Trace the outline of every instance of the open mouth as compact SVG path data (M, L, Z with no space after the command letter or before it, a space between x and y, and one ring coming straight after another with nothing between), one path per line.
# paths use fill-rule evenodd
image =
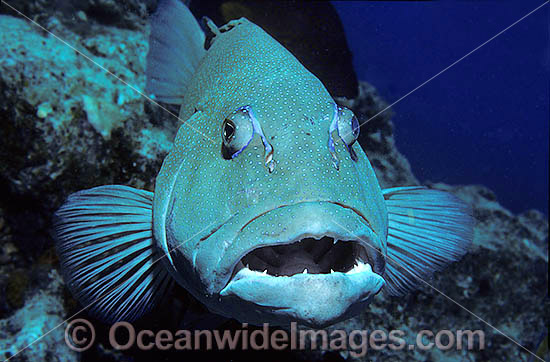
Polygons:
M225 310L238 311L244 320L260 324L267 322L288 326L289 319L314 328L320 328L344 319L365 308L386 283L383 277L386 255L386 244L358 209L330 201L308 201L273 208L246 222L240 231L227 248L222 277L215 290ZM275 221L284 222L285 227L277 227Z
M287 324L289 318L300 321L304 325L320 328L343 319L366 306L386 283L382 276L385 263L385 258L375 243L376 238L368 234L358 239L333 233L320 234L312 233L305 233L287 242L280 240L252 248L244 252L235 266L231 277L219 293L220 297L236 310L243 310L247 320L257 318L256 323L263 323L267 320L280 324ZM246 312L255 307L256 313Z
M237 264L233 272L233 277L242 269L246 268L252 271L263 273L272 276L290 276L301 273L312 274L326 274L338 272L343 273L352 272L362 266L369 264L374 272L380 273L383 266L382 257L374 247L367 247L355 240L341 240L328 236L319 237L305 237L287 244L264 246L255 249L247 253Z

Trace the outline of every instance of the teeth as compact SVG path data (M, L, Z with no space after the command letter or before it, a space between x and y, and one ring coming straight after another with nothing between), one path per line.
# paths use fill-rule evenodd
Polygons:
M371 265L367 263L366 264L362 263L364 262L358 261L353 269L352 269L345 274L352 274L359 273L367 271L372 271L372 269Z
M304 255L310 255L312 263L316 264L311 273L315 275L338 274L335 278L348 274L358 274L373 270L373 262L370 251L353 243L349 243L345 237L343 241L338 239L335 235L307 235L294 241L302 244L294 250L292 244L278 244L272 247L264 248L259 248L248 254L240 260L235 268L236 271L241 271L240 276L244 273L253 273L258 277L262 276L279 277L286 276L284 270L287 254L292 256L291 252L297 251L296 262L298 263ZM301 274L310 274L308 268L304 268ZM291 274L301 273L295 269ZM320 244L312 240L323 240ZM335 271L333 267L337 267L340 271ZM270 273L266 267L272 268ZM336 246L339 241L343 242Z

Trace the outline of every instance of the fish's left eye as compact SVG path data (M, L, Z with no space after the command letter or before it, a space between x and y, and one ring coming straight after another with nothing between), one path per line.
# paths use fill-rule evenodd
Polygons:
M337 129L339 137L340 137L349 149L351 149L351 146L355 143L358 138L359 134L359 123L357 118L352 111L347 108L343 107L338 107L338 114Z
M249 111L247 107L241 107L228 116L224 121L222 125L222 154L225 159L231 159L237 157L248 145L251 141L254 135L254 130Z
M338 136L343 142L349 152L350 156L353 161L357 161L358 159L357 155L352 146L358 140L360 126L357 118L352 111L347 108L334 104L334 114L333 119L329 127L329 135L328 146L332 159L332 163L338 171L340 162L339 161L335 149L335 142L333 138L333 134L337 133Z
M223 127L223 136L224 142L229 143L232 141L234 134L235 130L235 126L232 121L226 120Z

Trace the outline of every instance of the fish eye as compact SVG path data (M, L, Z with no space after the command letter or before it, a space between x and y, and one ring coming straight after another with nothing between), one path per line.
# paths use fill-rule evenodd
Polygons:
M254 130L248 107L240 107L229 115L223 122L221 132L222 142L222 156L226 159L231 159L237 157L248 145L251 141L254 135Z
M222 155L225 160L230 160L238 156L250 143L256 134L260 137L264 147L264 164L269 172L273 172L275 165L273 157L274 152L273 147L269 142L265 136L259 121L255 116L251 106L247 105L238 108L223 120L221 131L222 143Z
M235 127L235 125L230 120L226 120L224 123L223 130L223 139L225 143L230 143L234 135Z
M328 146L334 167L338 170L340 162L339 161L335 149L335 143L333 138L333 134L337 133L338 137L343 141L353 161L357 161L358 159L357 155L352 146L358 140L360 126L357 118L352 111L345 107L342 107L334 104L334 115L328 131L329 135Z
M338 114L337 129L339 137L340 137L349 149L351 149L351 146L357 141L359 134L359 123L357 118L352 111L345 107L338 107Z

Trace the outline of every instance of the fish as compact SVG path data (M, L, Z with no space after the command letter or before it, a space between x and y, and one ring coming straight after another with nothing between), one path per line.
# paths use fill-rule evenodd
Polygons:
M156 101L180 106L181 126L156 178L153 192L122 185L103 185L71 194L54 215L54 236L63 276L69 290L88 312L107 323L135 320L154 310L177 282L213 313L255 325L270 324L282 327L292 322L314 328L323 328L365 311L378 293L400 297L420 287L427 278L466 255L473 239L473 219L470 207L452 194L421 186L406 186L382 189L367 156L357 141L360 129L359 121L351 110L337 104L320 81L288 51L257 25L242 17L219 27L207 19L202 28L186 6L177 0L162 1L152 16L146 68L146 92Z

